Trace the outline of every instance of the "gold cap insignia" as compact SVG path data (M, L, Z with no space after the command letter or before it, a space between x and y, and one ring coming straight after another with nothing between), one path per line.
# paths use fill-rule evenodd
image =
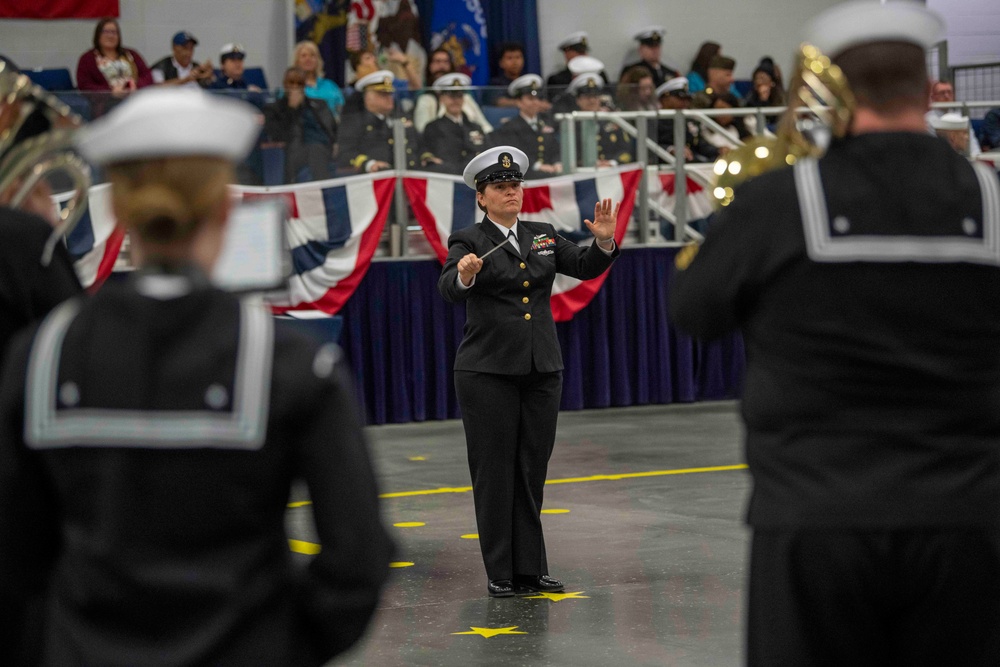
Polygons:
M502 167L506 169L512 167L512 159L510 154L506 153L502 153L499 160Z

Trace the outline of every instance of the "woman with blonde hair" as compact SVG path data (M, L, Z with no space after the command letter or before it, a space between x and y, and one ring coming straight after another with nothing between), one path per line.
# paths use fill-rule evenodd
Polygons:
M359 639L376 607L393 546L380 521L376 485L352 395L343 378L338 348L280 329L258 297L238 297L213 287L209 275L222 246L230 208L234 163L244 157L260 132L258 115L251 105L195 90L160 88L138 93L83 131L77 147L88 160L107 168L114 214L129 231L139 268L126 280L110 282L88 300L72 299L55 308L37 329L14 341L0 388L0 601L0 641L5 655L32 665L321 665ZM321 552L304 567L293 567L284 523L292 482L300 478L308 485Z
M344 95L335 82L325 77L324 62L316 44L311 41L305 40L297 43L294 48L291 66L300 68L306 75L305 97L323 100L329 107L334 116L339 119L341 111L345 103Z

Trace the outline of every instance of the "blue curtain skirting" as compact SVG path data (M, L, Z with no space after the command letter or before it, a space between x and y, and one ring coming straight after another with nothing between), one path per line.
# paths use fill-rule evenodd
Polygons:
M556 324L565 364L562 409L568 410L737 398L746 366L742 337L734 333L707 344L679 332L668 319L667 306L676 248L625 248L595 299L569 322ZM340 314L345 318L342 341L370 425L460 417L454 390L452 367L465 320L465 306L446 303L436 289L441 266L436 260L405 261L373 262L367 274Z

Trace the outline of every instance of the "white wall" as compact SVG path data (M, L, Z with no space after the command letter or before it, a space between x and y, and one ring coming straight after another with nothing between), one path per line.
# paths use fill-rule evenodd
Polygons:
M199 61L209 59L218 68L218 53L224 43L241 42L248 51L247 66L263 66L272 86L280 83L280 77L290 58L290 0L120 0L120 21L124 45L136 49L150 64L169 54L171 36L181 30L189 30L199 41L194 58ZM91 47L96 19L46 21L24 20L0 20L0 52L10 57L22 68L49 67L68 67L75 78L76 63L80 55Z
M645 27L659 24L667 29L662 51L664 63L686 74L702 41L720 42L724 53L736 59L736 78L749 79L761 56L770 55L787 73L807 20L840 0L638 0L611 2L603 0L538 0L543 77L564 66L563 56L555 46L572 31L585 30L590 34L591 54L606 63L609 76L616 79L625 61L636 61L634 34Z
M928 7L940 13L945 20L947 27L947 37L949 49L948 58L950 65L976 64L986 62L1000 62L1000 3L995 0L927 0Z

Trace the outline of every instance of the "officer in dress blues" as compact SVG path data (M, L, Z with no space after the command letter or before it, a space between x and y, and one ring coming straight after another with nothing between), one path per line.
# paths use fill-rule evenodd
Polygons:
M527 155L530 161L527 171L523 172L526 178L541 178L556 175L562 172L560 149L556 128L545 121L540 115L543 106L544 96L541 77L534 74L526 74L513 81L508 88L508 95L516 100L519 113L488 135L491 146L507 145L516 147Z
M562 52L566 63L565 67L549 76L546 80L546 86L559 88L568 85L573 77L573 73L569 70L569 65L575 58L586 57L590 50L589 41L589 34L585 31L575 31L567 36L557 44L557 48Z
M679 72L661 62L662 43L666 32L662 26L651 26L638 31L633 37L638 43L638 49L640 60L626 65L622 70L621 75L631 67L638 66L645 68L650 72L654 80L654 85L659 86L669 79L679 76Z
M38 328L14 339L0 386L0 635L4 664L63 665L322 665L360 638L376 607L393 547L380 519L376 485L351 388L347 384L338 348L277 327L270 311L258 297L232 295L213 287L208 276L221 249L230 207L233 164L244 156L259 134L259 115L251 105L196 90L156 88L136 93L82 132L77 147L88 160L106 168L116 220L128 229L140 268L126 280L110 282L88 300L72 298L54 309ZM308 564L292 563L284 524L292 481L307 483L321 551ZM26 609L42 608L44 624L26 624Z
M432 85L440 98L440 102L445 109L445 115L427 124L423 134L423 145L428 153L421 156L428 164L428 169L445 173L460 174L469 160L483 150L486 140L486 134L482 126L469 119L463 112L464 96L471 85L471 77L462 73L451 73L440 76Z
M634 148L632 143L618 125L609 121L597 121L597 147L597 166L612 166L634 162ZM573 96L575 102L576 110L593 112L605 110L601 97L604 82L599 74L591 72L578 75L567 89L567 93ZM581 153L582 139L582 124L576 123L578 152Z
M580 247L558 235L553 225L519 219L523 195L521 184L529 157L513 146L499 146L484 152L468 163L463 175L466 184L477 191L477 204L486 213L481 222L453 233L438 287L445 300L466 303L466 325L455 363L455 382L465 430L480 544L488 579L487 593L494 598L563 590L563 583L549 575L540 517L548 461L554 444L561 394L563 362L549 301L553 280L558 272L579 279L592 279L608 269L619 253L614 238L619 209L609 198L595 205L594 222L584 221L596 238L590 247Z
M364 173L369 173L395 168L393 131L390 123L404 123L406 130L405 164L398 168L416 169L421 153L419 137L411 121L404 118L391 118L395 103L394 75L389 70L380 70L360 78L355 84L355 89L363 95L364 110L359 113L345 114L339 133L340 141L338 163L341 169Z
M703 244L679 253L670 304L677 326L706 339L739 326L746 342L748 365L742 408L753 489L747 518L753 530L749 569L748 665L996 666L1000 650L1000 326L1000 184L992 169L971 163L925 129L929 95L924 52L945 34L943 21L920 2L865 2L836 5L814 19L805 38L842 70L857 102L845 138L832 141L824 157L798 159L794 166L763 174L736 188L733 202L718 213Z

